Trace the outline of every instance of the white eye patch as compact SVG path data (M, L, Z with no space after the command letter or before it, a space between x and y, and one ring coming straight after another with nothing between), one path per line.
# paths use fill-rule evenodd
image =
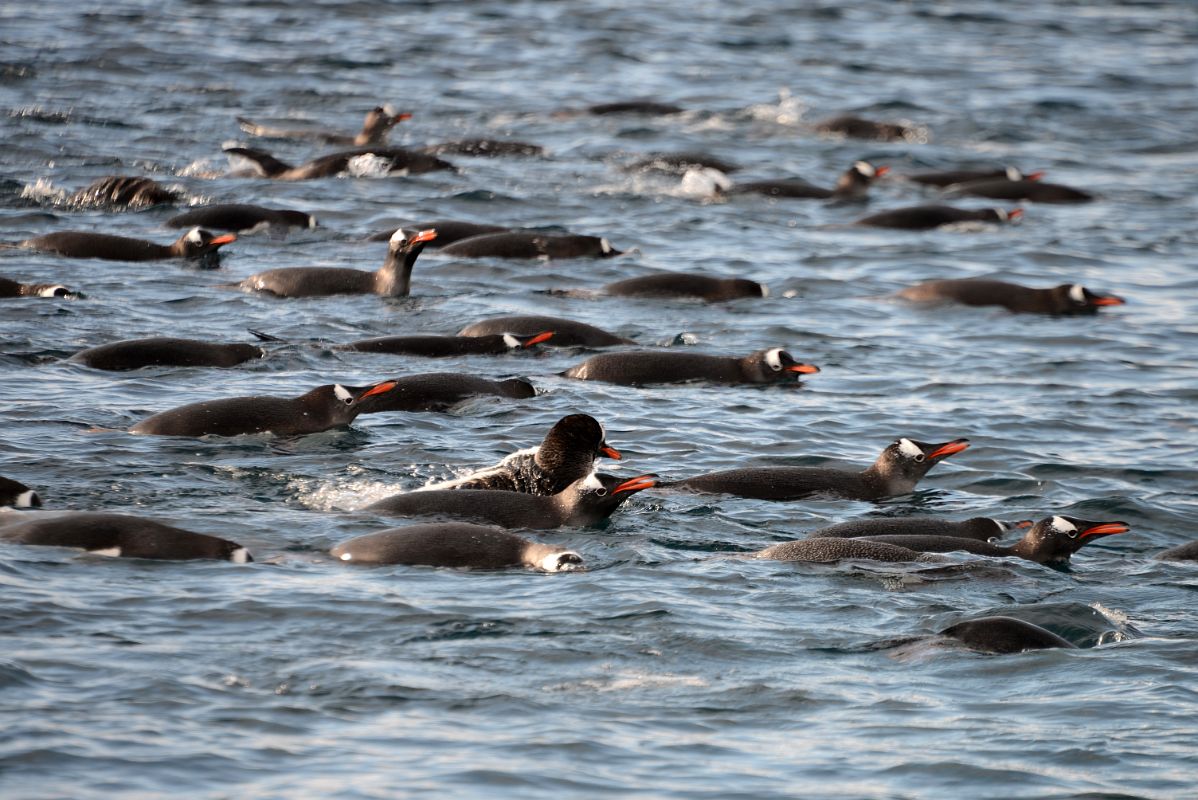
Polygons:
M390 238L389 242L394 245L403 244L408 238L407 232L401 228L396 230Z
M612 252L614 248L606 238L601 238L600 245L601 251L605 254Z
M1009 216L1008 212L1004 209L996 208L992 210L994 210L1000 221L1004 222L1009 221Z
M203 239L200 228L196 227L189 231L186 237L186 241L196 244L203 244Z
M597 473L593 472L585 478L581 484L582 488L595 491L604 489L602 482L598 478Z
M28 490L18 495L14 501L14 507L21 508L33 507L36 502L40 500L37 494L34 490Z
M899 452L905 456L911 458L915 458L924 454L920 447L907 438L902 438L898 441L899 447Z
M1077 303L1084 304L1086 300L1084 287L1078 284L1073 284L1069 290L1069 297Z
M1069 533L1077 533L1077 527L1064 518L1060 516L1053 516L1051 522L1051 526L1054 531L1068 534Z
M540 562L540 568L547 572L568 571L572 571L580 569L581 565L581 557L575 551L565 551L563 552L553 553L543 558Z
M48 286L40 290L38 294L41 297L49 297L64 296L70 293L70 291L67 287L60 285L54 285L52 286Z
M239 547L230 554L229 560L234 563L248 563L250 560L250 555L248 550L243 547Z
M863 176L873 178L876 174L876 168L870 163L863 161L858 161L853 164L854 169Z
M353 400L353 395L341 385L334 385L334 393L337 398L343 402L348 403Z
M765 352L764 359L767 365L774 371L780 371L782 367L781 353L783 352L782 348L774 348Z
M519 340L514 336L510 334L503 334L503 343L510 349L516 349L521 346Z
M1023 175L1021 171L1015 167L1009 165L1006 169L1006 176L1009 181L1018 181L1023 179Z

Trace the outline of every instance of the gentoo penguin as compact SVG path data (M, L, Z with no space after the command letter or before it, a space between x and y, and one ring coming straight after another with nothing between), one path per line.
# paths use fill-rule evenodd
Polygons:
M474 354L491 355L504 354L532 348L551 339L554 335L554 331L545 331L534 335L522 336L507 334L474 337L462 336L424 335L378 337L335 346L333 350L412 355L426 357L445 357Z
M573 414L561 418L548 432L539 446L518 451L506 457L495 466L469 474L461 478L424 487L416 491L449 489L498 490L543 495L554 495L593 472L596 459L603 456L619 460L622 454L607 443L605 429L595 418L586 414Z
M67 201L71 206L83 208L100 207L123 207L138 208L164 204L173 204L181 201L183 197L182 193L149 178L128 176L110 176L97 180L74 193Z
M1014 181L1028 180L1033 181L1039 180L1044 175L1042 171L1025 174L1013 166L997 169L967 170L949 170L910 174L901 176L907 180L925 185L943 188L953 185L977 181L999 180Z
M470 157L501 157L505 156L536 157L543 156L545 152L543 146L517 141L486 139L468 139L434 144L420 148L420 152L436 155L458 155Z
M1091 202L1095 197L1087 192L1064 185L1029 179L1012 180L1005 179L972 181L946 187L951 196L973 196L1004 200L1062 204Z
M402 227L411 230L435 229L437 233L437 238L428 244L429 249L438 249L463 239L483 234L503 232L511 229L505 226L476 223L454 220L434 220L425 222L407 224ZM387 230L371 235L367 241L388 241L398 229L391 228Z
M976 209L964 209L939 205L926 205L893 209L856 220L856 224L869 226L913 230L927 230L946 225L965 222L1006 223L1011 222L1022 216L1022 209L1016 208L1008 210L998 208Z
M231 367L252 359L264 358L267 352L261 347L246 343L231 343L223 344L189 339L165 337L154 337L141 339L120 341L85 349L74 354L69 360L96 369L114 371L134 370L149 366L200 366Z
M466 489L425 490L394 495L372 504L361 510L394 516L437 516L497 525L506 528L549 529L565 526L584 527L596 525L606 519L626 500L637 492L655 485L654 475L642 475L627 480L611 475L593 474L576 481L558 493L550 495L537 495L521 492Z
M58 298L77 297L79 294L60 284L25 284L5 278L0 278L0 298L29 297L48 297Z
M895 563L912 562L936 562L940 559L902 547L854 538L833 538L829 537L796 540L778 544L752 554L752 558L785 561L795 561L825 563L843 560L870 560Z
M1011 530L1029 528L1034 524L1028 520L1010 522L984 517L976 517L958 521L932 517L886 517L857 519L812 530L807 538L853 538L886 535L930 535L963 538L986 542L1003 536Z
M910 493L925 474L940 460L969 448L968 440L963 438L937 444L929 444L901 437L886 447L871 466L859 472L831 468L790 466L745 468L711 473L660 485L687 489L692 491L725 493L751 498L771 500L793 500L816 494L825 494L853 499L874 500Z
M637 343L633 340L618 336L588 324L562 318L529 315L488 318L468 325L458 332L458 336L488 336L509 333L515 335L528 335L552 329L555 335L546 344L559 347L604 347Z
M172 244L164 245L140 239L92 232L65 231L44 235L20 242L21 247L73 258L90 258L127 261L145 261L177 258L198 259L215 254L216 250L223 245L236 241L236 235L230 233L217 236L208 231L194 227Z
M1198 561L1198 541L1192 541L1184 544L1158 553L1154 558L1159 560L1174 561Z
M238 397L198 402L165 411L146 418L129 429L130 433L175 436L202 436L209 435L232 436L267 432L279 435L295 435L319 432L350 424L365 408L362 404L369 399L383 397L395 387L396 381L386 381L369 387L348 387L338 384L320 386L296 398L265 396Z
M936 535L894 535L872 536L863 540L900 546L915 551L940 553L958 551L993 557L1019 557L1042 564L1059 565L1068 563L1072 554L1085 545L1101 537L1129 532L1130 528L1126 522L1098 522L1057 515L1039 521L1028 530L1020 541L1011 546L1004 546L978 540Z
M657 116L670 115L682 113L684 109L676 105L641 99L618 101L591 105L585 108L585 112L594 115L601 116L621 114L630 114L650 116Z
M399 113L389 105L374 107L366 114L361 131L356 136L319 130L305 129L283 129L260 125L240 116L235 118L243 131L257 137L291 139L315 139L331 145L350 145L361 147L385 143L390 130L400 122L412 118L412 113Z
M1002 281L982 279L952 279L925 282L899 291L897 296L906 300L922 303L955 302L970 306L1001 306L1012 312L1068 315L1096 313L1099 307L1122 305L1126 302L1115 295L1099 295L1078 284L1063 284L1050 289L1035 289Z
M390 297L401 297L409 295L411 271L426 242L433 240L438 235L434 229L410 233L400 229L391 237L387 256L382 267L374 272L347 268L313 267L279 268L256 274L234 285L247 290L269 293L279 297L310 297L346 294L374 294Z
M886 174L890 169L885 166L876 167L867 161L857 161L840 176L835 187L831 189L816 186L798 178L788 179L754 181L737 183L727 188L717 189L721 194L730 195L758 194L773 197L796 199L813 199L856 200L865 198L869 187L873 180Z
M768 296L768 287L753 280L738 278L718 278L701 274L681 272L663 272L656 274L623 280L607 284L601 289L602 293L612 296L665 297L688 297L701 299L710 302L719 302L745 298L759 298Z
M1033 650L1054 648L1077 649L1074 644L1044 628L1016 618L1001 616L991 616L961 622L941 630L940 634L960 641L971 649L982 653L1001 654L1012 654Z
M472 258L484 258L489 257L519 259L609 258L623 253L615 249L606 238L568 234L547 234L535 231L510 230L468 237L441 248L442 254Z
M365 564L398 564L478 569L497 569L522 566L549 572L573 571L582 568L582 559L576 552L528 540L497 528L465 523L435 523L389 529L343 542L332 549L331 554L341 561Z
M181 529L149 519L124 514L83 512L66 512L31 516L20 515L10 524L0 517L0 539L27 545L54 546L83 549L96 555L116 557L179 560L204 559L226 560L236 563L249 563L254 560L246 548L233 541Z
M633 171L643 171L652 170L680 175L694 169L712 169L728 175L740 169L738 164L702 152L678 152L676 153L658 153L650 155L629 165L626 169Z
M313 229L317 227L316 217L304 212L288 209L276 209L244 204L218 204L197 208L168 219L165 224L169 227L179 228L196 226L211 229L240 232L265 228L280 229L295 227Z
M868 139L883 141L897 141L905 139L915 131L901 124L895 123L877 122L850 115L845 115L823 121L815 125L815 129L818 133L844 136L850 138Z
M751 383L758 384L788 382L798 383L801 375L819 373L819 367L795 361L791 355L780 347L755 352L745 357L718 356L666 350L607 353L594 356L562 373L566 377L629 385L707 381L722 383Z
M384 394L377 397L362 413L370 413L390 411L443 411L466 399L478 396L494 396L517 399L531 398L537 394L535 388L527 381L517 378L494 381L471 375L452 373L425 373L391 380L392 388Z
M42 502L38 493L22 483L5 477L0 477L0 506L19 508L40 507Z
M297 166L286 164L265 151L251 148L227 147L224 152L242 156L253 162L265 177L279 180L292 181L338 176L343 173L358 174L371 174L394 173L412 175L441 170L454 170L453 165L437 157L422 153L396 148L366 148L329 154Z

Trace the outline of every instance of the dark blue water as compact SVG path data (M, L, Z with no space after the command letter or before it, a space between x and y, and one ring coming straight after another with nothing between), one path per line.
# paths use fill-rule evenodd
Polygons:
M77 301L1 301L0 472L39 488L51 508L125 510L241 541L256 553L256 564L137 562L1 544L0 791L5 797L679 797L1179 797L1194 794L1198 721L1195 567L1151 561L1152 554L1197 536L1198 264L1198 12L1188 3L755 3L642 7L618 3L9 3L0 9L0 238L13 240L61 229L94 229L168 241L167 209L123 213L65 208L57 198L105 174L145 174L184 188L193 199L286 206L314 212L322 227L284 239L249 235L227 248L221 272L2 252L0 273L30 281L62 281L87 293ZM537 442L556 418L577 411L602 419L629 475L652 470L672 478L745 464L867 463L897 435L938 442L966 435L974 447L934 470L913 495L875 504L822 499L788 504L646 491L599 530L565 530L540 537L580 551L591 568L579 574L479 573L400 567L352 570L322 554L336 542L391 524L347 512L397 490L451 477ZM823 186L860 157L902 172L969 164L1014 164L1100 195L1086 206L1029 205L1020 226L911 234L844 227L862 213L934 199L902 181L879 182L867 207L747 198L717 203L682 190L677 177L623 171L645 152L703 149L744 165L743 179L800 175ZM824 368L802 388L681 386L634 389L557 378L582 352L435 361L332 352L327 344L398 332L446 332L496 313L552 313L600 324L644 343L732 354L777 345ZM1057 513L1130 522L1134 532L1087 546L1066 573L1020 561L965 575L892 565L805 566L733 557L852 516L917 513L1035 518ZM446 414L369 414L346 429L295 439L180 440L105 432L183 402L245 394L295 395L313 386L443 369L531 379L543 393L528 401L473 400ZM420 258L409 300L349 297L279 302L218 287L266 268L305 265L377 267L386 247L362 238L399 220L443 217L601 234L633 254L609 261L536 263ZM381 101L414 112L391 139L409 146L481 135L542 143L545 159L457 159L459 174L283 183L229 176L221 143L244 139L233 115L348 130ZM1091 318L1018 317L996 309L911 309L886 297L918 279L991 275L1042 287L1076 281L1130 301ZM161 369L109 375L54 359L108 340L165 334L244 341L249 327L294 341L263 362L227 370ZM596 285L664 268L743 276L770 284L771 298L725 305L551 296L539 290ZM995 657L929 644L885 645L985 613L1009 613L1048 626L1084 648ZM922 134L899 144L818 138L809 124L842 112L914 122ZM559 116L560 109L646 96L693 110L664 118ZM298 162L322 150L305 142L266 142L280 157Z

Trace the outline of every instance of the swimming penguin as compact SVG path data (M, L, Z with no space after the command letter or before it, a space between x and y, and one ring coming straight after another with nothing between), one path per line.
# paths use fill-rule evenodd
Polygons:
M197 208L168 219L165 224L169 227L179 228L196 226L211 229L240 232L265 228L280 229L294 227L314 229L318 226L315 216L296 210L266 208L261 206L242 204L217 204Z
M0 539L27 545L54 546L83 549L93 554L114 557L177 560L212 559L243 563L253 562L253 558L246 548L233 541L181 529L152 520L124 514L85 512L64 512L51 514L40 513L35 516L20 515L11 523L0 517Z
M441 248L442 254L472 258L483 258L490 257L520 259L531 259L606 258L620 255L623 251L615 250L607 239L599 237L568 234L547 234L535 231L511 230L468 237Z
M1012 654L1033 650L1053 648L1078 649L1074 644L1044 628L1019 619L1003 616L990 616L957 623L942 630L940 634L960 641L971 649L979 652L995 654Z
M227 147L224 152L242 156L252 161L265 177L280 180L290 181L332 177L347 173L371 174L394 173L413 175L442 170L454 170L453 165L437 157L422 153L396 148L366 148L329 154L297 166L286 164L265 151L251 148Z
M983 279L952 279L925 282L899 291L897 296L906 300L922 303L955 302L970 306L1001 306L1012 312L1068 315L1096 313L1100 307L1123 305L1126 301L1114 295L1099 295L1078 284L1063 284L1050 289L1035 289L1002 281Z
M545 152L543 146L519 141L484 139L468 139L434 144L420 148L420 152L436 155L450 154L471 157L501 157L505 156L534 157L543 156Z
M368 399L383 397L396 386L396 381L387 381L368 387L348 387L338 384L320 386L296 398L265 396L236 397L193 403L155 414L132 426L128 431L137 434L198 437L208 435L233 436L268 432L282 436L315 433L350 424L369 404Z
M796 561L818 563L826 563L844 560L868 560L894 563L915 562L929 563L939 561L939 557L926 555L903 547L853 538L833 538L829 537L796 540L778 544L752 554L752 558L785 561Z
M707 381L722 383L751 383L758 384L788 382L798 383L801 375L819 373L819 367L795 361L789 353L779 347L755 352L745 357L720 356L667 350L606 353L594 356L562 373L566 377L629 385Z
M769 293L766 286L755 281L741 278L718 278L701 274L681 272L664 272L651 275L628 279L607 284L601 291L611 296L668 297L692 297L711 302L729 301L738 299L767 297Z
M903 175L904 179L925 185L943 188L953 185L979 181L999 180L1014 181L1028 180L1033 181L1039 180L1044 175L1042 171L1025 174L1013 166L997 169L961 170L938 171Z
M478 396L493 396L516 399L526 399L536 396L536 389L527 381L517 378L494 381L471 375L452 373L425 373L391 380L392 388L372 402L362 413L371 413L391 411L443 411L467 399Z
M217 249L226 244L236 241L236 235L230 233L217 236L208 231L194 227L172 244L164 245L140 239L92 232L64 231L36 237L19 243L20 247L72 258L90 258L127 261L145 261L178 258L199 259L216 254Z
M410 233L400 229L391 237L387 256L382 267L374 272L345 268L319 267L303 267L275 269L256 274L235 285L241 288L291 298L325 296L344 294L374 294L390 297L401 297L409 295L411 271L426 242L434 240L438 234L434 229Z
M1005 179L970 181L946 187L951 196L975 196L1003 200L1064 204L1092 202L1095 196L1081 190L1061 184L1043 182L1028 178L1020 180Z
M240 116L235 118L243 131L257 137L291 139L315 139L331 145L350 145L361 147L385 143L391 129L400 122L411 118L413 114L397 112L390 104L373 108L366 114L361 131L355 135L350 135L313 129L283 129L260 125Z
M795 199L815 199L856 200L865 198L869 187L873 180L886 174L890 169L885 166L877 167L866 161L857 161L840 176L835 187L831 189L816 186L798 178L790 179L754 181L733 184L727 188L717 189L721 194L730 195L758 194L773 197Z
M1058 515L1039 521L1028 530L1020 541L1010 547L977 540L935 535L892 535L870 536L866 540L894 545L921 552L939 553L961 551L991 557L1017 557L1047 565L1059 565L1068 563L1072 554L1097 538L1129 532L1130 528L1126 522L1097 522Z
M650 116L657 116L672 115L682 113L685 109L675 105L650 100L636 99L637 100L619 101L590 105L584 109L586 113L599 116L627 114Z
M550 330L554 332L553 338L547 341L547 345L561 347L604 347L637 343L633 340L619 336L588 324L562 318L529 315L488 318L468 325L458 332L458 336L486 336L509 333L515 335L528 335Z
M37 492L20 482L4 477L0 477L0 506L18 508L40 507L42 503L41 499ZM5 518L0 517L0 522Z
M941 460L969 448L968 440L963 438L937 444L919 442L908 438L900 438L886 447L871 466L859 472L831 468L789 466L745 468L720 471L660 485L687 489L692 491L723 493L751 498L782 501L798 499L816 494L824 494L862 500L875 500L910 493L926 473Z
M72 206L83 208L99 207L128 208L139 208L157 205L178 203L183 200L183 194L150 178L127 176L109 176L97 180L72 194L67 202Z
M334 350L413 355L425 357L445 357L474 354L493 355L528 349L551 339L555 332L546 331L534 335L522 336L507 334L474 337L462 336L422 335L378 337L335 346Z
M1004 223L1012 222L1022 216L1023 210L1018 208L1007 210L999 208L975 209L964 209L939 205L926 205L893 209L868 216L855 221L858 225L914 230L930 230L941 226L965 222Z
M548 432L539 446L518 451L506 457L495 466L469 474L461 478L424 487L415 491L463 489L521 492L537 495L554 495L593 472L596 459L602 456L620 460L621 454L607 443L604 427L593 417L586 414L573 414L561 418Z
M727 174L740 170L738 164L702 152L678 152L676 153L658 153L650 155L629 165L626 169L632 171L643 171L652 170L680 175L695 169L711 169Z
M1158 553L1154 558L1159 560L1174 561L1198 561L1198 541L1192 541L1184 544Z
M986 542L1003 536L1011 530L1029 528L1034 524L1027 520L1009 522L991 518L977 517L956 521L933 517L888 517L856 519L812 530L807 538L847 538L870 537L882 535L927 535L956 537Z
M197 366L231 367L252 359L264 358L267 352L261 347L246 343L233 343L223 344L190 339L166 337L154 337L120 341L85 349L72 355L69 360L96 369L114 371L134 370L149 366Z
M904 125L896 123L877 122L850 115L845 115L823 121L814 125L817 133L845 136L849 138L868 139L882 141L898 141L906 139L915 133L912 129Z
M585 527L596 525L606 519L626 500L634 494L655 485L654 475L642 475L626 480L612 475L593 474L574 482L558 493L550 495L538 495L520 492L473 489L425 490L394 495L367 506L361 510L395 516L439 516L491 524L506 528L551 529L564 526Z
M0 278L0 298L28 297L61 298L77 297L78 293L60 284L25 284L5 278Z
M511 229L505 226L476 223L454 220L435 220L425 222L409 224L402 226L409 230L416 230L435 229L438 237L427 245L429 249L438 249L463 239L483 234L503 232ZM367 241L388 241L398 229L391 228L387 230L371 235Z
M331 554L339 560L357 564L398 564L479 569L497 569L522 566L549 572L573 571L582 568L582 559L576 552L553 546L534 542L497 528L465 523L435 523L389 529L343 542L332 549Z

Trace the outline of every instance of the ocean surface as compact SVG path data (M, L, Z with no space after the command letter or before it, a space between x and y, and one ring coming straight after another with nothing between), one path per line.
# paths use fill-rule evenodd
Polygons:
M0 275L79 288L81 300L0 300L0 474L36 487L49 509L127 511L233 539L253 550L255 564L136 561L0 542L0 796L8 798L565 798L1177 798L1198 795L1198 566L1151 558L1198 535L1198 6L1182 2L599 2L12 2L0 6L0 240L80 228L171 241L167 206L128 212L71 208L62 198L106 174L145 175L184 189L190 202L248 202L306 210L320 219L315 231L241 236L213 272L176 262L122 263L0 251ZM353 512L391 493L454 477L537 443L557 418L580 411L600 418L624 461L603 468L675 478L742 465L866 464L899 435L936 443L967 436L973 447L936 467L912 494L874 504L825 498L779 503L651 490L632 498L605 526L533 535L582 553L589 569L574 574L347 566L326 555L335 543L399 523ZM556 374L588 356L582 349L434 360L332 351L335 343L402 332L452 333L471 321L513 312L583 319L651 346L736 355L775 345L823 368L800 386L681 385L634 388L565 379ZM1027 204L1021 224L923 233L849 227L862 214L939 199L937 194L886 176L863 205L745 197L717 201L671 175L625 168L650 152L701 150L741 164L733 180L797 176L827 187L858 158L903 172L1008 163L1099 195L1086 206ZM966 573L870 562L806 565L744 559L741 555L856 516L1125 519L1133 532L1088 545L1065 571L1003 559ZM346 428L310 436L188 439L132 436L121 430L154 412L197 400L253 394L297 395L326 382L357 384L432 370L530 379L541 393L531 400L472 399L447 413L371 413ZM416 264L411 297L279 300L220 287L267 268L308 265L376 268L387 248L365 237L404 221L447 218L602 235L629 255L598 261L461 260L427 251ZM239 176L220 147L242 141L297 163L334 147L247 137L233 117L354 132L366 110L385 101L414 114L390 138L404 147L480 136L540 143L545 158L447 157L459 172L285 182ZM911 308L889 295L922 279L988 275L1040 287L1076 282L1129 301L1091 317L1018 316L995 308ZM83 347L154 334L249 342L249 327L286 339L264 360L234 368L100 372L62 360ZM769 298L720 304L549 294L663 270L749 277L770 285ZM1044 624L1081 648L983 656L931 637L949 624L993 613ZM875 142L818 136L811 124L844 112L913 124L911 141ZM595 116L559 112L636 97L678 104L683 114Z

